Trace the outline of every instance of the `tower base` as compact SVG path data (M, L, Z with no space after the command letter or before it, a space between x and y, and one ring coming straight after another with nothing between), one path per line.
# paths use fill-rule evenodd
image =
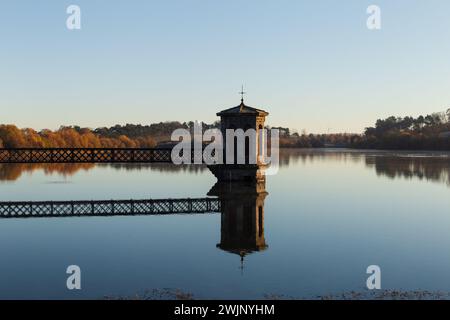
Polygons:
M264 166L259 165L239 164L219 164L215 165L209 165L208 168L218 180L219 182L226 181L237 181L256 182L260 181L265 180L264 170Z

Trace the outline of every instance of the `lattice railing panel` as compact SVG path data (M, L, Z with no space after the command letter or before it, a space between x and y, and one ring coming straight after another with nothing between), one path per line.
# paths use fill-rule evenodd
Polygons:
M122 148L32 148L19 148L17 149L0 149L0 163L100 163L123 162L164 162L171 163L171 149L162 149L154 148L150 149Z
M52 217L77 216L98 216L129 215L143 214L154 215L160 214L195 213L201 213L220 212L220 202L217 198L186 199L161 199L139 200L78 201L16 202L0 202L0 218Z

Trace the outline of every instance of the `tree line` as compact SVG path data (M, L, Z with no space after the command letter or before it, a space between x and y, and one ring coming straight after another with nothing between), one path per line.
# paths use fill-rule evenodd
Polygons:
M47 129L38 132L29 128L20 129L13 125L0 125L0 148L7 148L34 147L42 148L67 147L94 148L115 148L126 147L133 148L154 147L157 143L151 136L141 136L131 138L123 134L107 136L96 133L95 131L87 128L71 127L62 127L56 131L52 131Z
M187 129L192 131L194 127L194 122L180 122L173 121L169 122L163 122L146 125L135 124L117 125L108 128L104 127L94 129L84 128L77 126L64 126L54 131L46 129L39 132L33 129L28 128L20 129L13 125L0 125L0 148L38 147L43 148L66 147L101 148L119 148L123 147L136 148L154 147L161 143L170 141L171 134L175 129L182 128ZM330 144L336 146L347 146L356 135L344 134L324 134L320 135L291 133L288 128L277 127L280 133L280 147L286 147L309 148L324 147ZM220 122L217 121L211 124L202 123L203 130L211 129L220 127Z
M287 128L278 127L280 134L280 147L305 148L340 147L370 149L437 150L450 150L450 108L445 112L439 112L424 116L419 116L415 118L410 116L402 117L391 116L385 119L378 119L373 127L366 128L363 134L349 134L345 133L329 134L319 134L293 133Z
M352 144L352 147L362 148L379 149L443 150L450 150L450 108L445 112L441 112L415 118L410 116L404 117L396 117L392 116L385 119L380 119L376 121L375 126L366 128L363 136Z
M280 147L295 148L347 147L351 148L392 149L450 150L450 109L446 111L418 117L391 117L377 120L374 127L367 127L363 134L338 133L334 134L311 134L292 132L289 128L279 127L272 127L272 129L278 129L280 134ZM39 147L43 148L62 147L107 148L139 148L154 147L161 143L169 141L172 133L175 129L183 128L193 130L194 122L185 122L171 121L155 123L148 125L132 124L118 125L93 129L76 126L64 126L54 131L46 129L39 131L28 128L20 129L13 125L0 125L0 148ZM220 127L220 121L209 124L202 124L203 130Z

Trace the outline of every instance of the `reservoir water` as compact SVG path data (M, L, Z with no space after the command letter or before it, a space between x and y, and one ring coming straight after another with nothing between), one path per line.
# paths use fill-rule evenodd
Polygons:
M364 151L340 149L292 149L282 151L279 173L267 177L263 197L256 200L263 209L255 219L264 224L257 230L264 243L257 244L258 250L227 250L226 241L244 241L229 228L231 221L220 213L184 215L0 219L0 299L59 299L149 296L174 294L201 299L240 299L274 297L310 298L366 290L366 268L370 265L381 266L383 289L441 291L450 292L450 165L450 153L423 152ZM205 198L217 181L204 166L144 165L129 165L59 164L51 165L1 164L0 169L0 201L81 200L182 198ZM66 286L66 268L70 265L79 265L82 275L82 290L68 290ZM232 194L236 199L248 197L247 193L236 188Z

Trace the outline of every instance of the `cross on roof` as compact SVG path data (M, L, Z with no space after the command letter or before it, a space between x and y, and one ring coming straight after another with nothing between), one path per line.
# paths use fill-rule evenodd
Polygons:
M241 101L243 104L244 100L244 94L246 94L246 92L244 92L244 88L242 84L241 91L239 93L241 96Z

